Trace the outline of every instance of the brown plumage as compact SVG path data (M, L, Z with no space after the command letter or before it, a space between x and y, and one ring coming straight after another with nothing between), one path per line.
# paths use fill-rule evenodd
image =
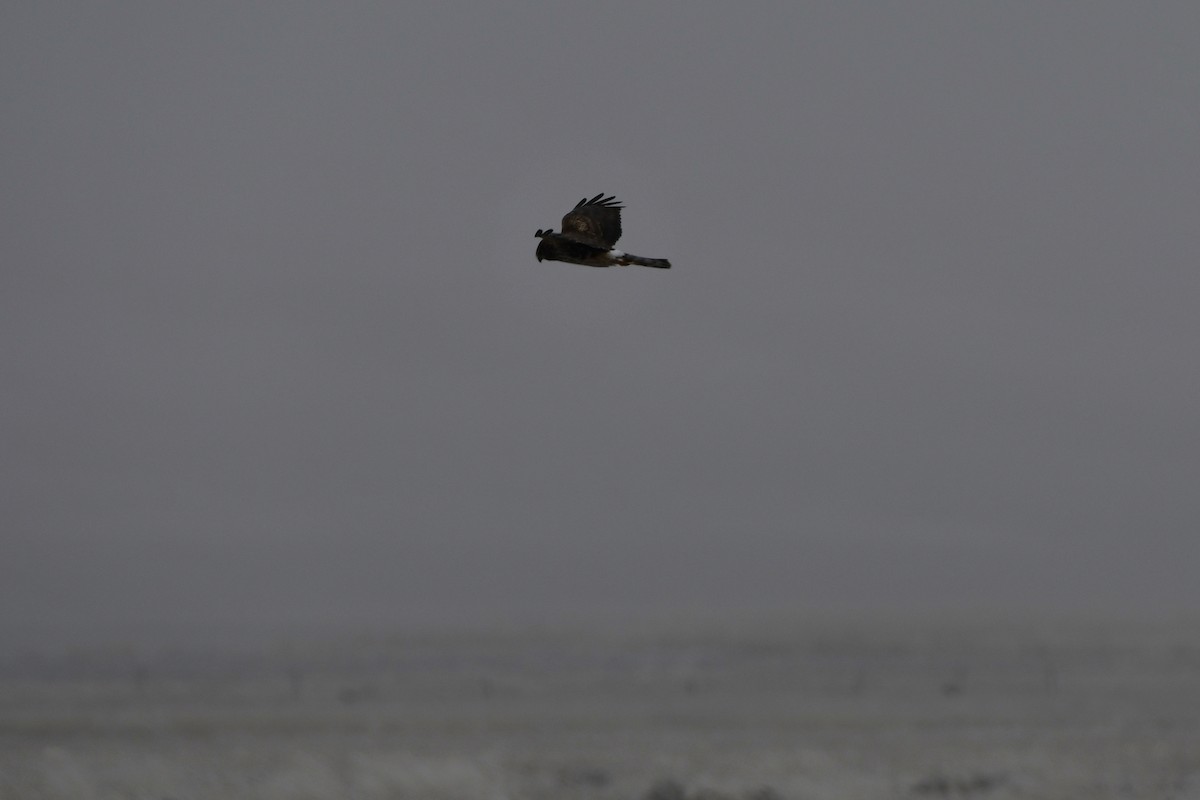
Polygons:
M540 239L536 252L538 260L554 260L596 267L637 265L665 269L671 266L669 260L646 258L628 254L614 248L622 233L621 220L622 207L613 195L606 197L601 193L590 199L584 198L562 218L562 233L539 229L534 235Z

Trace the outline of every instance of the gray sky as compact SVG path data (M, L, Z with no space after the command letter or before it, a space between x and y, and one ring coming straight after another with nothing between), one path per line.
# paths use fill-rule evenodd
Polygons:
M544 4L443 4L12 4L0 11L0 375L1 632L11 640L67 643L94 638L540 620L576 615L913 612L1173 614L1200 610L1200 48L1197 4ZM672 271L593 269L534 260L535 228L553 226L579 198L604 191L626 202L624 250L673 260Z

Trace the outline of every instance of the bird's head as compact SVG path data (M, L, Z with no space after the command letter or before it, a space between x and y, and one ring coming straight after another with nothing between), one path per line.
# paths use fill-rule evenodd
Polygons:
M554 232L550 229L545 230L539 229L535 233L536 238L542 239L537 248L536 253L537 259L540 263L546 255L547 242L546 237Z

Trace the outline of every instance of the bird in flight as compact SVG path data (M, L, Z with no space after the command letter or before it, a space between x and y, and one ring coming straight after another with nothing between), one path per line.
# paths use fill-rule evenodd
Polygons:
M550 229L536 231L535 236L540 239L536 251L537 261L554 260L595 267L627 266L632 264L668 270L672 266L667 259L647 258L629 254L613 247L621 235L621 206L614 196L605 197L602 193L590 199L584 198L562 218L562 232L556 233Z

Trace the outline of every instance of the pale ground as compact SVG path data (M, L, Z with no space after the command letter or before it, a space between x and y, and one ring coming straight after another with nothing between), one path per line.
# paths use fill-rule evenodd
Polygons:
M239 654L109 647L64 655L21 655L0 664L0 800L67 798L206 800L333 798L496 798L632 800L784 800L882 798L1200 798L1200 630L1195 626L798 626L728 632L431 634L275 645Z

